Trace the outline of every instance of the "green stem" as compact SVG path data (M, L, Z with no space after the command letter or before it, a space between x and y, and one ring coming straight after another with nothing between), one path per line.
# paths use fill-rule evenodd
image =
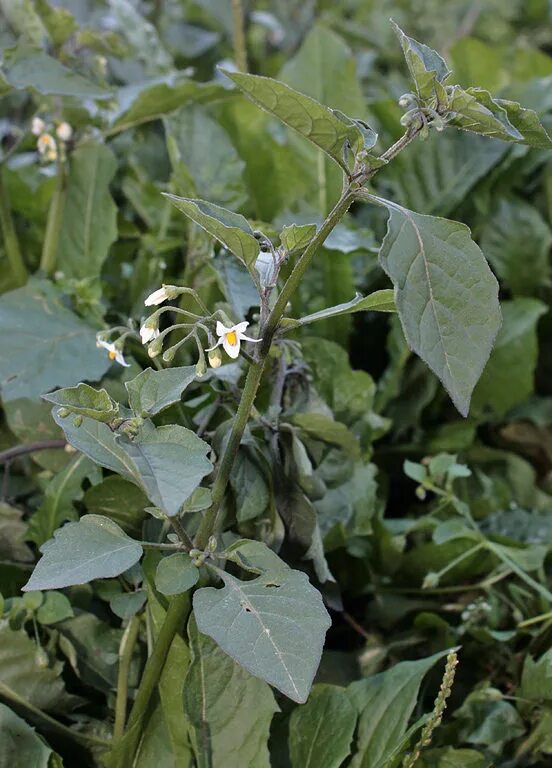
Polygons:
M485 546L513 572L523 581L545 599L548 603L552 603L552 593L544 586L535 580L513 560L504 552L503 547L487 540Z
M3 169L0 167L0 226L4 239L6 253L15 282L18 287L26 283L28 273L21 252L10 208L8 195L3 178Z
M127 710L128 690L128 681L130 666L134 649L138 636L140 625L140 616L134 615L130 620L123 634L119 649L119 662L117 688L115 712L115 720L113 732L113 740L117 741L123 736Z
M56 261L66 195L66 187L65 168L64 163L60 161L58 165L57 180L49 210L41 258L40 269L48 275L50 275L54 272Z
M247 51L244 26L244 14L241 0L232 0L233 32L235 61L238 68L241 72L248 72Z
M112 768L125 768L133 764L135 754L142 734L143 728L153 693L158 683L169 651L175 636L182 627L189 609L189 596L186 592L172 598L151 655L147 661L126 728L124 750L120 751L112 764Z
M27 711L38 720L43 722L47 728L52 730L83 744L89 747L93 746L107 749L112 746L110 741L97 737L78 732L64 725L39 709L7 687L0 683L0 696Z

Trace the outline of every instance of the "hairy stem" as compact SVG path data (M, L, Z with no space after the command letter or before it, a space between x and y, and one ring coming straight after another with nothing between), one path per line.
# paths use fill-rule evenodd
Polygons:
M18 287L25 284L28 274L21 252L12 216L7 192L3 178L3 169L0 167L0 228L3 235L6 253L15 282Z
M119 649L119 662L114 726L113 733L113 738L115 742L123 736L127 710L128 688L128 681L130 666L134 649L138 636L140 624L140 617L134 614L131 618L123 634Z
M56 261L60 234L66 195L66 183L65 166L63 162L59 160L58 165L56 186L50 204L41 258L40 267L48 276L54 272Z
M234 54L237 67L242 72L248 72L247 51L244 24L244 14L241 0L232 0L233 32Z

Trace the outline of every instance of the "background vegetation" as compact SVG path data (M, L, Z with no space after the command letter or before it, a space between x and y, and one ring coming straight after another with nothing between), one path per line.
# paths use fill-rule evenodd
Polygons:
M1 424L0 602L0 766L101 765L102 748L112 732L122 660L130 700L168 602L152 585L153 559L119 577L54 591L21 593L43 545L63 522L88 513L106 515L135 537L154 536L160 523L145 511L150 504L139 488L64 447L65 438L41 394L88 380L124 403L127 383L152 362L134 335L126 340L127 369L114 365L95 343L96 332L116 325L136 329L144 315L143 299L163 282L195 288L206 304L254 323L258 298L245 272L159 193L202 198L241 213L270 237L290 223L320 223L340 194L341 174L322 154L247 101L216 68L233 66L276 78L342 112L367 121L386 148L402 133L399 97L412 88L389 18L445 56L461 86L478 85L535 110L552 129L552 10L547 0L347 0L340 3L286 0L244 3L246 41L241 47L230 2L211 1L0 0L0 221ZM175 646L135 764L142 766L266 766L277 768L349 765L362 768L399 764L412 736L406 726L431 711L444 668L435 655L460 645L458 668L445 719L418 760L420 768L547 766L552 758L552 327L551 323L552 161L550 152L450 129L413 143L373 181L374 191L418 212L466 222L500 282L503 322L491 358L475 391L468 418L461 418L435 376L408 350L396 315L368 312L329 318L297 331L286 357L257 404L267 419L280 418L279 448L266 422L248 435L232 476L228 503L236 533L265 541L318 584L333 619L309 703L298 706L238 668L191 626ZM390 286L376 259L387 221L383 208L355 206L326 242L289 310L295 318ZM220 446L240 395L241 367L232 363L194 383L157 423L178 420ZM190 658L209 661L208 720L194 723L197 667ZM37 152L36 116L56 143ZM196 365L197 349L182 346L173 364ZM304 417L314 412L341 425L328 433ZM134 616L140 617L129 655L120 644ZM208 756L199 737L206 721L210 730ZM62 122L70 124L72 136L58 136Z

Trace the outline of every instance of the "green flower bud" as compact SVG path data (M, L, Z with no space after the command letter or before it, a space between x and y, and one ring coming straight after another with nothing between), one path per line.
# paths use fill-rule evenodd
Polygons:
M157 338L150 343L148 347L148 354L150 358L156 357L162 351L163 343L163 338Z
M206 372L207 371L207 367L204 358L200 358L202 359L199 359L196 365L196 374L198 377L202 377Z

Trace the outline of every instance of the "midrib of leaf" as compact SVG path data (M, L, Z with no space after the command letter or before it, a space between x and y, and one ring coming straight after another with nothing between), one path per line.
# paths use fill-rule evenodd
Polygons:
M323 719L324 718L320 717L312 737L307 757L307 761L304 768L310 768L311 764L311 760L315 744L321 727L323 723Z
M282 653L274 642L270 630L263 621L260 614L240 587L238 582L228 574L224 573L223 577L225 584L235 591L239 596L239 602L242 607L244 601L257 620L262 628L262 632L269 640L274 649L276 655L285 671L292 686L297 696L300 696L299 692L283 658Z
M399 230L400 235L406 223L410 223L415 233L419 247L419 254L422 258L428 286L429 294L429 301L434 317L438 332L441 348L443 352L447 369L451 378L451 383L454 383L455 379L451 369L442 331L438 318L433 290L425 248L420 232L408 210L387 200L385 204L400 211L406 220L401 226ZM416 260L417 255L412 262L409 269L411 269ZM394 240L397 241L399 235L397 235Z

